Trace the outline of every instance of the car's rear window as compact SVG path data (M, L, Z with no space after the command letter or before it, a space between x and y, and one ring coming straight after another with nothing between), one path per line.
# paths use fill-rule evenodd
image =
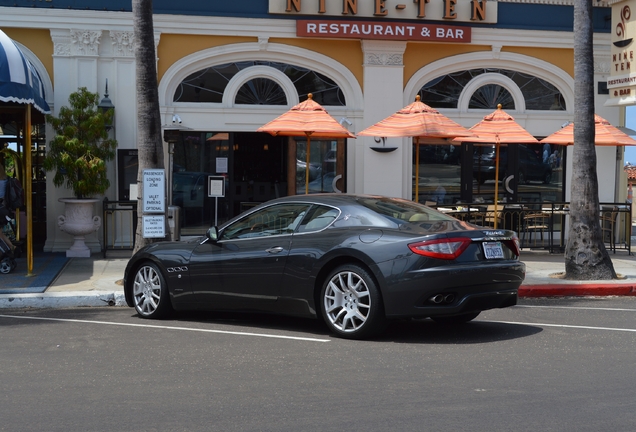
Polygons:
M359 225L366 225L394 227L406 223L413 223L425 221L455 221L455 219L424 205L410 201L390 198L370 198L367 197L358 199L358 203L370 211L363 214L353 215L349 215L349 219L356 219ZM339 225L339 221L348 216L343 213L337 223Z

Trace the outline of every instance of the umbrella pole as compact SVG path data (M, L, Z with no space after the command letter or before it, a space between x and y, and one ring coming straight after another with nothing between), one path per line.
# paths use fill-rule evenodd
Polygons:
M498 217L498 193L499 171L499 154L500 146L498 140L495 145L496 147L496 159L495 182L495 189L494 196L495 194L494 205L494 228L497 229Z
M24 137L24 147L26 164L22 180L24 185L26 198L25 203L26 209L27 231L26 243L27 249L27 276L32 276L34 263L33 260L33 219L32 196L32 182L31 167L32 163L31 146L31 124L32 120L31 111L31 104L28 103L25 114ZM17 218L19 219L20 215L18 209Z
M306 173L305 190L305 194L309 194L309 185L310 163L310 137L311 136L307 135L306 152Z
M415 202L419 203L419 158L420 154L419 141L419 137L415 137L416 155L416 168L415 183L416 181L415 190Z

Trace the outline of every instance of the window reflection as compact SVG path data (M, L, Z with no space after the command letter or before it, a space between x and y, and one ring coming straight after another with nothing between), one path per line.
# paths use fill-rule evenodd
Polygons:
M460 153L460 146L447 144L435 145L425 145L419 144L419 179L416 178L416 166L413 167L413 194L418 188L418 202L423 203L427 202L436 204L453 203L460 200L460 186L461 176ZM418 146L413 146L413 161L417 160L417 150Z
M419 183L415 183L416 171L415 162L413 168L413 200L417 197L419 202L434 205L449 205L463 202L494 203L497 159L495 145L474 145L467 146L431 145L420 145L419 164ZM557 202L564 200L563 187L564 147L546 144L511 144L500 146L499 155L498 197L501 202ZM417 160L416 146L414 146L413 161Z

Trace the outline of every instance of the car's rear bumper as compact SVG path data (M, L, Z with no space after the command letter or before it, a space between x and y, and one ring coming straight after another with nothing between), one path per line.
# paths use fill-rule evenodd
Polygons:
M386 317L425 317L461 314L511 306L517 304L517 291L525 276L525 264L517 261L441 267L410 272L400 281L390 285L382 291Z

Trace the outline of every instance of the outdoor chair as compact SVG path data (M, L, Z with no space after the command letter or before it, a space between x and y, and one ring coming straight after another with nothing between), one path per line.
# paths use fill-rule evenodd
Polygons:
M617 223L617 217L619 212L617 207L613 207L612 209L607 209L605 208L601 210L600 222L602 234L603 241L607 243L608 242L612 251L616 254L616 244L615 240ZM606 241L606 237L610 237L608 241Z
M544 232L549 236L549 231L551 226L550 222L551 214L542 212L532 212L524 215L523 218L522 230L521 247L528 246L526 242L526 235L528 238L529 247L544 246ZM540 235L541 244L537 244L537 241Z

